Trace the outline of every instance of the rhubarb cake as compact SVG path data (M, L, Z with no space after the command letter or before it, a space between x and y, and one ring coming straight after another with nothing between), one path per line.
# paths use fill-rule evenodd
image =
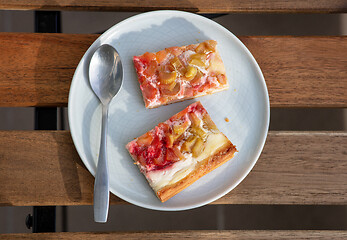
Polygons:
M133 60L146 108L154 108L160 106L217 92L228 88L228 81L226 75L225 68L216 46L217 42L213 40L209 40L204 42L180 47L172 47L153 53L147 52L140 56L134 56Z
M184 189L203 176L232 158L237 149L224 134L219 131L207 112L200 102L195 102L163 123L159 124L153 129L141 136L128 143L126 147L135 163L146 178L149 184L159 199L163 202L167 200Z

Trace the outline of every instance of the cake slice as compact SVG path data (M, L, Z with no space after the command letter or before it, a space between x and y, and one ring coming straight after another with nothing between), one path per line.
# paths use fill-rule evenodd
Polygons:
M163 203L190 185L203 176L232 158L237 150L224 134L219 131L207 112L200 102L195 102L163 123L161 123L153 129L141 136L128 143L126 147L135 162L146 178L149 184L157 196Z
M140 56L134 56L133 60L146 108L154 108L160 106L217 92L228 88L228 82L223 62L216 48L217 42L213 40L209 40L204 42L180 47L170 47L155 53L151 53L147 52Z

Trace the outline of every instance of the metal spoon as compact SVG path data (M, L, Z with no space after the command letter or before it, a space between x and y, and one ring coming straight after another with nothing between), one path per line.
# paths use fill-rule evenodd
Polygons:
M112 46L106 44L100 46L94 53L91 59L89 69L89 78L91 87L96 95L99 99L102 105L102 121L101 140L99 156L95 178L94 189L94 222L106 222L107 220L109 205L109 179L108 174L107 151L107 140L108 112L109 104L112 99L119 91L122 85L123 73L122 65L119 54Z

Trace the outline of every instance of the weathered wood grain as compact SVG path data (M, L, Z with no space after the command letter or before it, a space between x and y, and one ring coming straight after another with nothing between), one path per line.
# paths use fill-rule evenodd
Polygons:
M83 55L90 45L97 37L96 35L77 35L55 34L26 34L0 33L0 52L2 57L0 59L0 106L66 106L67 102L70 85L74 71Z
M315 13L326 13L347 12L347 7L346 0L332 0L328 1L320 0L309 0L305 1L297 0L260 0L256 1L246 0L221 0L217 1L209 0L181 0L171 1L149 0L134 0L130 1L114 0L92 1L94 0L48 0L44 1L36 0L0 0L0 9L19 9L26 10L30 9L39 10L72 10L95 11L136 11L140 12L145 11L166 9L173 10L180 10L204 13L229 13L234 12L247 13L251 12L264 13L279 12L294 13L298 12Z
M347 231L340 231L324 230L320 231L314 230L219 230L195 230L193 231L184 231L138 232L91 232L49 233L15 234L8 234L0 235L0 239L35 239L39 240L42 239L46 240L51 239L60 239L62 240L73 239L77 240L82 239L92 239L96 240L103 239L149 239L151 240L160 239L236 239L240 240L247 239L318 239L347 239Z
M347 37L293 37L279 36L277 37L240 37L240 39L250 51L257 61L262 71L267 84L270 100L271 107L347 107L347 58L345 57L347 53Z
M347 204L347 133L343 132L334 133L330 132L270 132L262 154L254 168L241 184L228 194L215 202L215 204L316 204L320 205L333 204ZM85 168L73 146L69 131L0 131L0 206L63 205L92 205L93 187L93 177ZM110 200L112 204L125 203L113 195Z
M347 107L347 44L347 37L240 37L241 41L249 48L262 69L269 92L271 107ZM99 35L44 34L32 34L0 33L0 106L67 106L68 96L71 80L78 63L86 50Z
M243 204L347 204L347 132L336 133L330 132L280 132L272 131L269 134L262 153L256 165L249 175L238 187L216 202L228 204L240 202Z

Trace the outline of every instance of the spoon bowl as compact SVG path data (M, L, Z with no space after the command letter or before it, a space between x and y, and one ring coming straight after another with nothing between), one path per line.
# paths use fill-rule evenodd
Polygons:
M111 45L105 44L99 47L94 53L91 59L89 67L89 76L90 84L94 92L101 102L105 104L110 101L117 94L120 89L122 84L123 72L122 63L119 55L117 51Z
M108 173L107 150L107 139L108 117L108 112L109 104L111 101L117 94L121 88L123 76L123 70L120 57L117 51L112 46L105 44L99 47L94 53L91 59L89 67L89 80L92 89L102 104L102 116L101 139L99 155L95 177L94 190L94 221L103 223L107 221L109 205L109 180Z

